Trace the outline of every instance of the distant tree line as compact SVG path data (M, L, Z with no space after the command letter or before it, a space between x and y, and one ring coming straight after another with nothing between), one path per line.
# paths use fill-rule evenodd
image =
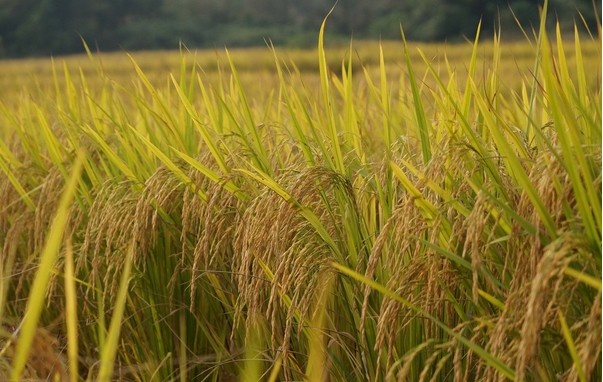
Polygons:
M84 0L0 0L0 57L12 57L74 53L83 51L82 38L94 49L108 50L176 49L181 42L190 47L235 46L262 45L267 38L277 45L302 46L314 43L322 20L334 4L333 0ZM482 30L488 34L501 26L504 38L520 35L515 19L528 29L538 24L538 9L543 0L339 0L328 22L328 35L334 39L367 38L399 39L401 24L408 39L423 41L457 40L474 35L478 21L482 19ZM575 23L583 27L583 19L593 33L597 33L597 16L601 11L601 3L590 0L550 0L550 26L558 19L565 28L572 28Z

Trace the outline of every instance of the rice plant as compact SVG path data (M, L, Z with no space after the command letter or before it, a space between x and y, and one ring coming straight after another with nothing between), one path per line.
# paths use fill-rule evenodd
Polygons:
M524 44L534 57L527 70L520 64L502 65L509 46L497 33L492 42L476 41L463 47L448 47L441 61L402 38L396 58L386 58L390 45L375 45L369 61L351 44L344 58L334 62L324 41L325 22L319 32L313 71L269 45L270 73L264 60L256 73L236 61L240 52L225 52L218 64L180 52L174 70L152 74L136 56L128 56L129 75L116 79L102 57L90 52L79 70L54 62L46 78L0 102L0 276L0 379L169 381L288 380L601 380L601 36L586 38L577 29L572 39L545 31L546 3L540 28Z

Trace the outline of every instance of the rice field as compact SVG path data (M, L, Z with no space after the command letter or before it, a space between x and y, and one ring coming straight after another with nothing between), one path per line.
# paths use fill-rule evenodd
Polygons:
M349 46L326 46L321 28L316 49L307 51L274 48L204 51L118 53L0 62L0 380L123 381L500 381L601 381L601 36L546 34L543 27L523 42L502 42L499 37L456 45L422 45L400 42L351 42Z

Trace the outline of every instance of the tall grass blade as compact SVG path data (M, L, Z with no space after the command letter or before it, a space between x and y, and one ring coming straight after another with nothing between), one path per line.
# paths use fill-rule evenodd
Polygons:
M328 18L334 10L336 6L333 6L323 21L320 28L318 40L318 49L319 71L321 87L323 98L323 105L326 116L327 130L329 134L331 154L334 159L334 169L341 174L345 174L346 169L339 139L339 132L335 121L334 112L335 112L330 87L329 73L324 44L324 36L326 24Z
M583 272L581 272L570 267L564 268L564 273L568 276L573 278L599 291L602 289L602 284L601 280Z
M259 318L253 321L257 324L247 328L248 332L245 347L245 356L244 365L241 376L241 381L246 382L261 381L263 373L263 363L262 356L263 336L260 323L261 319Z
M427 120L427 119L423 105L423 100L418 82L415 76L413 66L411 62L410 55L405 35L403 30L401 27L401 31L405 54L406 67L408 71L409 78L409 82L412 94L414 108L416 120L416 127L420 141L423 163L426 164L431 160L432 153L431 152L430 133L431 127Z
M570 354L574 364L573 365L574 369L576 369L580 382L585 382L587 381L582 364L581 360L576 347L575 341L573 340L571 332L564 315L562 311L558 311L558 316L564 338L568 347Z
M308 330L306 331L309 343L308 356L308 362L306 370L306 379L309 381L319 381L324 380L326 375L328 375L327 338L325 334L326 328L327 312L329 300L329 296L332 292L332 275L325 274L321 277L325 280L320 284L325 286L319 291L319 295L316 299L314 312L310 320Z
M13 382L19 380L27 361L32 343L43 307L47 288L50 278L54 271L55 264L63 239L69 217L69 209L77 188L84 158L84 154L80 151L74 165L62 195L43 248L38 267L28 298L26 311L18 333L19 338L10 378Z
M68 238L65 253L64 281L65 287L65 317L67 333L67 349L69 369L69 376L70 382L78 382L78 330L77 307L77 299L72 242Z
M115 302L113 305L113 312L105 343L101 351L99 366L98 382L107 382L111 380L115 368L114 363L118 348L118 345L127 296L129 291L131 267L134 254L133 246L131 245L128 250L124 264L120 283Z
M173 149L176 154L187 163L204 175L213 182L222 185L224 189L241 199L246 201L250 197L244 192L235 184L230 180L223 180L219 174L209 168L193 158L182 152Z

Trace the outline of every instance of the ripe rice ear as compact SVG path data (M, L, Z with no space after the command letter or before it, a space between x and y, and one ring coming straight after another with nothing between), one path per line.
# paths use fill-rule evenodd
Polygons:
M188 169L188 175L193 182L184 190L182 209L182 226L180 239L182 243L182 264L191 271L190 287L191 311L195 308L197 298L196 294L197 288L200 284L200 278L205 272L220 269L233 269L235 232L246 206L249 193L240 187L245 185L245 180L236 174L218 176L219 172L213 168L217 166L212 155L206 154L194 160L194 164ZM216 285L218 278L229 284L233 276L229 274L210 276L210 281L216 289L223 289ZM205 201L198 196L197 190L202 190L206 196ZM233 304L228 298L221 298L222 302L228 306ZM211 172L215 178L210 178L207 174ZM203 166L204 172L198 170L199 166Z
M595 298L588 320L584 328L582 329L577 342L578 355L580 359L580 363L582 370L577 370L577 364L573 363L566 380L571 381L579 380L581 376L592 376L595 369L600 360L601 350L601 306L602 294L600 289L598 294Z
M82 255L76 259L76 273L85 270L89 273L89 284L95 286L101 284L107 286L102 290L103 300L108 296L115 296L117 289L117 279L115 275L123 266L124 257L113 255L118 251L123 251L131 241L135 232L137 199L139 193L136 185L128 181L116 183L112 180L108 180L97 190L93 190L94 201L90 207L81 250ZM93 289L89 288L88 293L94 293Z
M68 377L66 360L61 351L61 344L58 338L45 328L39 327L35 331L31 345L31 350L23 370L20 380L27 381L68 381ZM8 381L11 380L11 368L10 363L14 362L19 340L16 333L7 333L7 337L5 337L3 332L0 336L0 379ZM7 328L3 326L2 331Z
M539 263L532 283L530 293L526 305L526 309L521 330L521 339L518 346L519 352L515 366L518 378L522 381L526 376L526 370L533 366L532 362L538 352L540 332L551 315L550 311L555 305L555 296L561 284L564 270L571 260L570 256L575 250L579 241L570 235L561 236L545 248L544 253Z
M343 242L341 228L344 224L344 212L353 213L355 207L353 203L354 197L350 184L342 176L323 168L313 168L299 172L291 171L274 182L279 185L278 194L269 188L253 200L243 215L235 235L235 253L242 255L235 259L238 264L236 278L240 295L237 301L237 323L247 319L254 314L264 314L270 318L272 349L283 352L283 367L289 367L288 354L294 328L300 331L312 312L315 295L321 290L324 273L331 272L329 262L339 257L337 243ZM339 200L348 201L346 205L338 204Z
M174 231L175 239L179 239L179 228L171 216L175 214L179 217L181 213L184 188L182 180L178 178L166 167L160 166L150 178L145 181L143 190L138 198L134 215L134 222L132 236L136 244L134 252L136 256L133 260L144 269L146 259L138 257L152 252L160 234L168 235L170 231Z

